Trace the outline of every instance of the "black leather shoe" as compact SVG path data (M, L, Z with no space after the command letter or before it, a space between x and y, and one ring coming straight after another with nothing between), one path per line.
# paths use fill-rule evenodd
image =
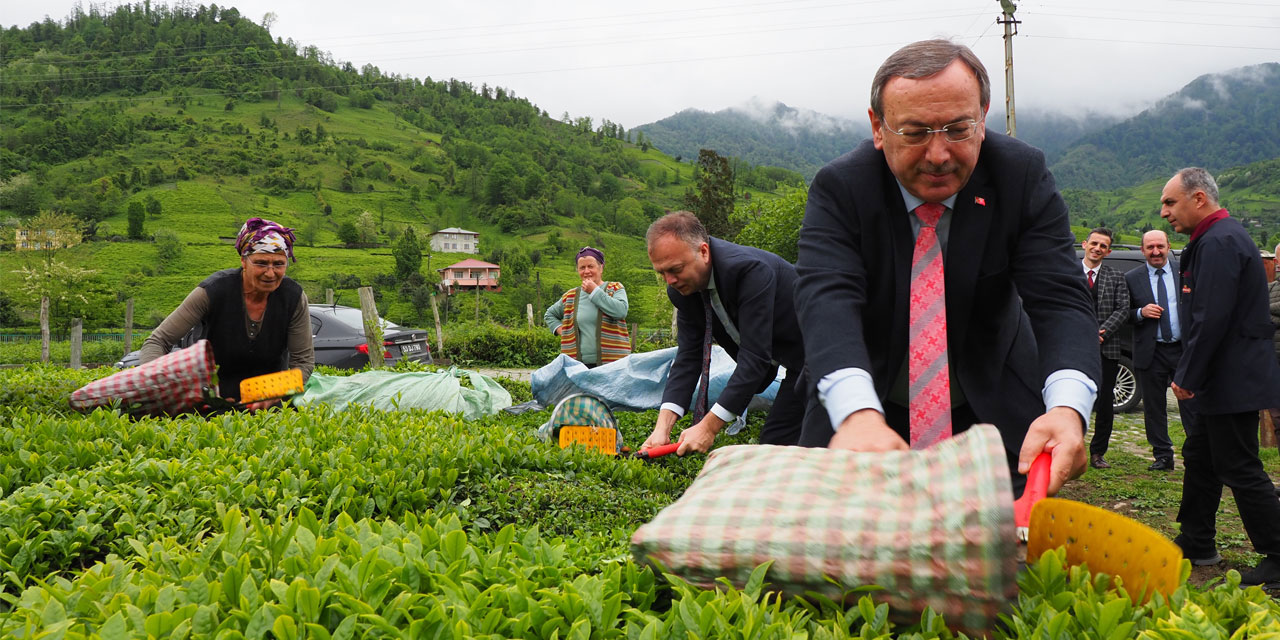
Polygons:
M1241 572L1241 586L1247 586L1260 585L1266 587L1280 585L1280 559L1268 555L1252 569Z
M1183 542L1180 536L1173 539L1182 551L1185 558L1194 566L1210 566L1220 564L1223 559L1216 550L1212 548L1207 550L1193 549L1189 549Z
M1172 459L1158 459L1147 468L1150 471L1170 471L1174 470L1174 463Z
M1106 469L1111 468L1111 464L1107 463L1102 455L1092 455L1090 464L1093 468L1100 469Z

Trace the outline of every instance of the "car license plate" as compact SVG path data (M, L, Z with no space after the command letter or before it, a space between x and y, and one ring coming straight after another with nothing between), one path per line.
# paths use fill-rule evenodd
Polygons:
M422 351L422 343L409 343L401 345L401 352L405 354L413 353L417 353Z

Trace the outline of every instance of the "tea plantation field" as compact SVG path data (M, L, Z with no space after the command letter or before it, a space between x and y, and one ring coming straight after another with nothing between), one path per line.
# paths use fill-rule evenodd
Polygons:
M698 590L633 561L628 536L687 488L703 462L701 456L645 463L550 447L532 436L547 412L467 421L443 413L305 410L134 420L103 409L83 415L64 409L69 391L110 371L30 367L0 370L0 638L628 638L954 638L941 617L927 613L914 625L893 624L873 591L853 594L846 608L826 600L781 599L767 590L767 566L743 589ZM1137 607L1104 576L1065 566L1057 555L1047 555L1021 576L1021 594L993 638L1280 638L1280 607L1258 588L1239 589L1237 573L1203 588L1184 585L1171 596ZM619 414L625 441L640 443L656 415ZM720 444L748 443L760 426L753 426Z

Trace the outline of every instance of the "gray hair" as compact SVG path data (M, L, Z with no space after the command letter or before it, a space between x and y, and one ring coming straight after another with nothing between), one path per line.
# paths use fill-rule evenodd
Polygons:
M883 119L883 89L892 78L899 77L911 79L926 78L941 72L958 59L962 60L973 72L977 78L980 91L980 104L984 112L989 107L991 90L988 74L980 59L966 46L943 39L936 39L912 43L903 47L891 55L880 67L874 76L871 92L871 108L878 119Z
M1180 183L1186 196L1191 196L1197 191L1204 192L1212 206L1217 208L1219 201L1219 191L1215 180L1207 170L1197 167L1190 167L1179 170L1175 175L1180 178Z
M651 248L658 239L667 235L672 235L686 243L696 252L702 244L709 242L709 236L704 226L694 214L688 211L675 211L667 214L654 221L647 230L645 237L647 247Z

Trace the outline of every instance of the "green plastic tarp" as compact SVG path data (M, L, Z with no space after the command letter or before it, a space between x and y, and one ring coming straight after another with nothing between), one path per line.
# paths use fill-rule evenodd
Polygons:
M377 370L360 372L349 376L333 376L316 373L309 378L303 394L294 398L293 403L300 406L315 404L329 405L336 411L340 411L350 404L365 405L384 410L423 409L459 413L466 419L474 419L494 415L512 404L510 393L490 377L474 372L452 368L446 371L426 372L394 372ZM470 388L463 386L460 380L465 377L470 383Z

